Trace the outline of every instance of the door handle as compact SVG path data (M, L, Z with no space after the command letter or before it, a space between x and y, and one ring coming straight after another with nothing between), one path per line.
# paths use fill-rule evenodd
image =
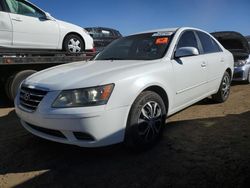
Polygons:
M20 18L12 18L12 20L20 22L22 22L22 19Z
M221 58L220 62L224 62L224 58Z
M206 67L206 62L202 62L201 65L201 67L204 67L202 68Z

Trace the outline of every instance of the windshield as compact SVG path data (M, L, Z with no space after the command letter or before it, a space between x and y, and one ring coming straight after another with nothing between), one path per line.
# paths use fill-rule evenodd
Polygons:
M167 50L171 40L172 36L173 33L169 32L158 32L154 33L139 34L121 38L116 40L109 45L101 52L93 59L95 60L152 60L162 58Z

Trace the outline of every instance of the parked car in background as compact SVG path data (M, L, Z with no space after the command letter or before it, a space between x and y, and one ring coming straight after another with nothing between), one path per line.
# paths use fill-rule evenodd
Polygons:
M85 30L78 26L65 22L58 20L54 18L49 14L45 12L31 3L25 0L0 0L0 46L3 47L23 49L46 49L63 50L70 53L78 53L87 50L93 50L93 39Z
M121 37L123 37L122 36L119 31L118 31L114 29L102 27L87 27L89 28L85 28L93 38L94 40L94 45L96 49L97 52L101 51L109 44L113 41Z
M250 49L250 36L246 36L247 42L248 40L249 47Z
M221 44L233 54L235 63L234 64L234 73L233 80L236 81L245 81L248 83L250 83L250 50L249 44L247 40L244 36L237 32L227 31L223 31L225 32L217 32L211 33Z
M193 28L175 28L150 31L121 38L113 42L95 57L92 61L67 64L45 70L32 75L24 81L20 88L15 101L15 108L23 126L31 133L46 139L58 142L86 147L98 147L123 142L128 146L134 149L148 148L160 138L166 117L179 111L211 95L216 102L224 102L229 98L231 80L233 73L233 55L209 34L201 30Z

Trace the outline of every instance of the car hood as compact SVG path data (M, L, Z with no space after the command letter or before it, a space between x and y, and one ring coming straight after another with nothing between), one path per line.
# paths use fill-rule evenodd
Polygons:
M141 67L147 65L145 64L150 64L155 63L161 60L147 61L132 61L118 60L116 61L85 61L73 63L70 63L50 68L39 72L34 74L27 78L24 82L25 84L47 89L50 90L62 90L89 87L105 84L114 83L119 80L126 70L135 72L136 67ZM132 74L128 76L133 76Z
M231 52L234 56L248 56L250 52L248 42L245 37L240 34L240 33L235 32L231 32L227 31L229 32L217 32L211 33L224 47L225 48Z

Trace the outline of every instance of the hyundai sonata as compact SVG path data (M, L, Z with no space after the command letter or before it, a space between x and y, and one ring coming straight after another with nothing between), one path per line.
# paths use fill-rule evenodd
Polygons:
M92 60L86 63L82 62L67 64L45 70L32 75L22 83L15 101L16 111L21 120L21 124L30 132L40 137L53 141L87 147L98 147L123 142L131 148L146 148L152 145L160 138L166 117L179 111L211 95L216 102L223 102L227 100L230 92L230 84L233 73L233 56L214 38L206 32L193 28L175 28L150 31L136 34L118 39L109 45Z

